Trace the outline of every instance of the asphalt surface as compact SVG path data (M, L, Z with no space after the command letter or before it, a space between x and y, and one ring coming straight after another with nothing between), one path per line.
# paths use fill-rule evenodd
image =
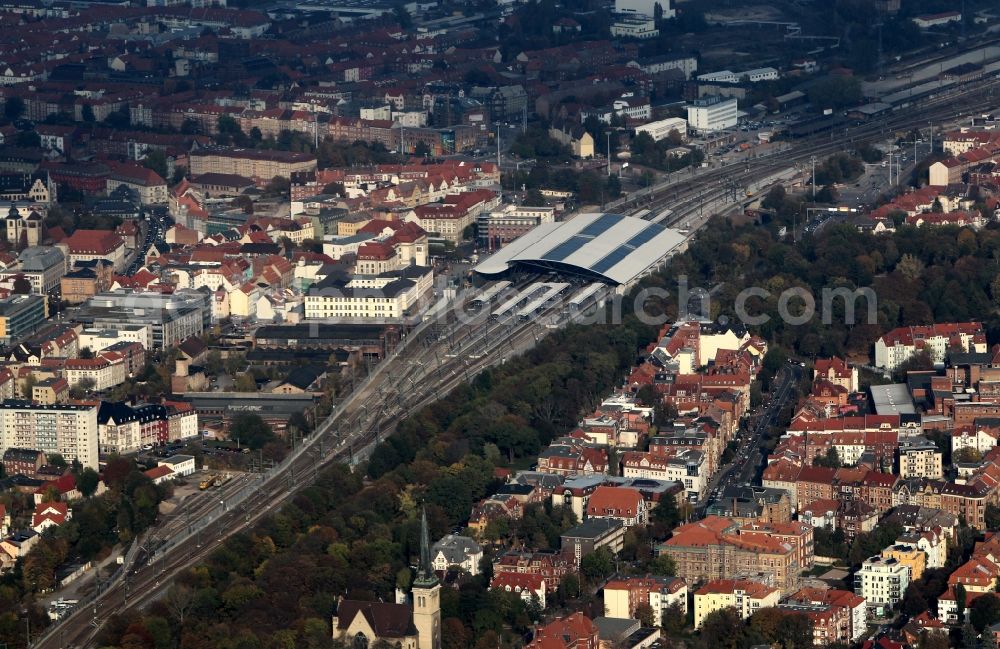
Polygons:
M706 489L706 498L699 508L703 510L715 497L725 491L727 487L751 484L759 484L766 454L761 445L769 428L780 423L778 418L782 410L795 395L795 385L801 378L805 370L797 364L788 363L777 374L773 388L764 404L752 415L748 424L740 427L736 437L737 449L733 462L721 468Z

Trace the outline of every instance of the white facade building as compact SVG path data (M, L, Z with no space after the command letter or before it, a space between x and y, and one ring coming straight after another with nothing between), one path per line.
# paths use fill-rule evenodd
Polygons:
M663 19L675 18L676 12L672 7L672 0L615 0L615 13L624 14L639 14L651 17L655 16L657 3L661 6Z
M635 130L637 135L643 132L648 133L654 141L659 141L667 137L672 131L676 131L682 138L686 138L687 134L687 120L680 118L667 118L667 119L651 122L638 127Z
M68 461L77 460L85 467L98 470L98 440L97 407L80 405L37 405L26 401L8 400L0 404L0 438L3 448L23 448L36 449L49 454L58 453Z
M736 98L707 97L702 99L696 100L687 106L687 121L690 128L699 132L712 132L736 127L738 120L738 104Z
M910 580L910 569L896 559L873 556L865 561L855 575L855 593L864 598L870 606L883 607L891 607L901 600Z

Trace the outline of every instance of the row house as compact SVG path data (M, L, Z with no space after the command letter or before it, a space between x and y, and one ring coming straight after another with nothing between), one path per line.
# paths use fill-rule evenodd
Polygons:
M927 352L934 363L944 363L948 350L959 349L966 353L986 353L987 347L985 332L980 322L966 322L962 323L945 323L921 326L899 327L885 334L875 341L875 366L891 372L918 352Z
M552 442L538 457L538 471L566 476L583 475L602 475L608 473L608 460L606 450L595 445L575 437L562 437Z
M683 614L687 614L688 587L684 580L674 577L646 576L644 577L625 577L613 578L603 587L604 607L604 616L615 618L635 618L637 610L641 605L649 605L653 611L655 620L660 620L668 608L677 607Z
M659 455L642 452L628 452L623 454L621 462L622 476L632 478L648 478L681 483L684 487L688 500L692 502L699 500L703 494L709 475L705 467L705 453L690 449L678 449L671 455Z
M567 574L576 573L576 566L572 558L561 552L523 552L509 551L499 556L493 563L493 574L497 575L506 573L538 575L544 579L549 593L555 592L562 580Z
M795 605L821 606L830 609L839 609L844 611L847 615L836 617L837 622L833 624L830 616L812 616L814 624L814 645L825 646L838 642L849 644L856 642L867 632L868 619L866 602L863 598L852 592L838 589L824 589L805 587L788 596L780 606ZM817 626L822 627L822 634L819 638L816 634Z

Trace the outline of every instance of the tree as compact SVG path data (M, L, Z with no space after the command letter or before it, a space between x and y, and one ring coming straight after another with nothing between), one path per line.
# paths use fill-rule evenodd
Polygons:
M994 530L1000 528L1000 507L991 504L987 504L985 512L985 522L987 529Z
M676 564L672 557L664 553L658 556L649 563L649 571L653 574L663 576L676 576Z
M665 633L668 637L677 635L682 632L686 625L686 616L679 603L675 602L665 609L663 613L661 625Z
M982 453L977 449L973 447L962 447L953 453L952 460L954 462L977 463L981 461L983 457Z
M32 288L29 280L22 276L18 276L13 282L12 291L13 294L17 294L26 295L31 293Z
M988 627L1000 621L1000 597L992 593L985 593L974 600L970 607L970 611L969 620L978 633L982 633Z
M164 599L164 602L171 616L183 627L185 618L195 602L194 592L187 586L180 584L174 584L168 591Z
M150 149L147 153L142 162L143 166L157 173L160 177L166 179L169 175L168 170L168 166L165 152L159 149Z
M76 478L76 482L77 488L84 497L91 497L96 491L100 480L100 476L94 469L87 467L82 470Z
M257 392L257 386L256 381L252 374L248 373L242 373L236 376L234 383L234 387L237 392Z
M4 115L6 119L12 121L16 120L22 116L25 110L25 103L20 97L12 96L7 98L4 104Z
M966 603L967 599L966 590L962 584L956 584L954 588L954 593L955 597L957 618L959 622L963 621L965 616Z
M546 204L545 198L539 190L532 188L526 194L523 203L526 206L544 207Z
M414 148L414 156L422 158L430 156L431 151L427 143L422 140L417 142Z
M655 614L652 608L647 602L643 602L636 607L634 617L639 620L642 625L647 628L656 626Z
M289 179L282 176L274 176L267 184L264 189L265 194L272 197L283 197L288 195L290 191L290 183Z
M749 644L748 639L747 627L736 611L730 608L725 608L711 612L704 618L700 629L701 635L701 645L708 648L717 649L743 649Z
M235 440L253 450L257 450L276 439L272 429L259 415L248 413L241 413L234 418L229 430L230 439Z
M592 584L597 583L609 576L614 572L614 561L611 552L605 547L601 547L584 557L581 561L580 568L581 572Z
M814 466L818 466L832 468L840 468L841 464L838 452L836 448L831 446L823 456L818 456L814 458L813 463Z
M412 18L403 4L398 4L393 7L393 17L402 29L409 29L412 25Z
M91 123L95 122L96 118L92 108L90 104L85 104L81 110L81 116L84 122Z

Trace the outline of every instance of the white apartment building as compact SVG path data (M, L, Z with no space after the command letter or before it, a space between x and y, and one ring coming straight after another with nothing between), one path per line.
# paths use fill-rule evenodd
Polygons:
M707 97L693 101L687 108L687 121L690 128L699 132L712 132L735 127L738 122L738 104L736 98Z
M991 430L972 426L963 426L952 429L951 440L951 449L953 455L962 448L973 448L984 454L997 445L997 437L993 434Z
M881 608L891 607L901 600L910 580L910 568L895 559L873 556L865 561L855 575L855 593L865 599L870 606Z
M898 447L899 459L899 474L901 479L918 478L941 478L943 474L942 454L934 443L923 437L900 438Z
M85 467L98 470L98 442L97 407L80 405L39 405L19 400L6 400L0 404L0 431L3 448L26 448L39 450L48 454L55 453L61 454L67 461L77 460Z
M70 359L66 361L63 371L63 375L71 388L77 386L83 381L88 379L94 382L91 389L98 391L106 390L122 383L126 380L127 376L126 366L124 357L116 352L108 352L107 355L99 354L95 358L85 359Z
M704 469L705 455L700 451L685 448L672 457L657 456L647 453L625 453L622 462L622 476L628 478L646 478L679 482L683 484L689 499L699 499L704 491L706 478Z
M721 579L708 582L694 594L694 627L699 628L710 613L727 608L735 609L743 620L747 619L760 609L776 607L779 602L780 593L778 589L754 581L735 579Z
M114 329L100 328L84 328L79 335L78 345L80 349L88 349L95 354L99 353L105 349L121 342L137 343L146 347L151 339L151 333L148 326L142 325L123 325Z
M949 347L957 347L966 352L987 353L987 343L984 330L980 322L968 322L964 323L946 323L922 326L900 327L889 332L878 339L875 344L875 366L892 372L912 356L921 351L926 351L935 364L944 362Z

